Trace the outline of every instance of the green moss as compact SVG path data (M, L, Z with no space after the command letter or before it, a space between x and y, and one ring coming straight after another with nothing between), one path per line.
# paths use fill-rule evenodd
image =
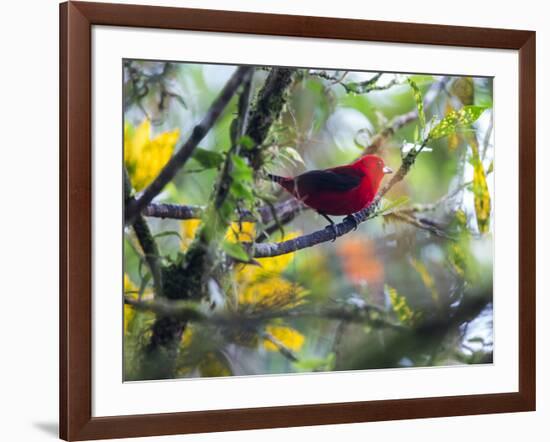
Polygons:
M140 366L141 370L140 379L164 379L173 378L174 370L180 343L185 324L180 320L169 317L161 317L156 320L152 327L152 333L150 341L144 350L142 360Z
M257 146L260 146L265 140L274 121L278 119L287 99L287 90L291 83L295 70L286 68L273 68L259 93L251 111L246 135L252 139ZM261 162L261 151L259 147L249 150L249 158L254 169L258 169Z

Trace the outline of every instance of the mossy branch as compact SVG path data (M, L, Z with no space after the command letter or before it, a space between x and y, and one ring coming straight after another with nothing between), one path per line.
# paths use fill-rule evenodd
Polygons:
M152 275L155 292L157 296L162 296L163 292L162 271L159 250L147 223L142 215L138 215L132 225L134 231ZM132 199L132 187L126 168L124 171L125 204Z
M286 102L286 92L292 81L296 69L284 68L273 68L270 72L256 100L251 109L248 124L245 133L256 145L245 154L250 161L252 167L256 170L260 168L262 159L261 156L262 145L266 139L273 122L277 120Z
M304 306L287 309L272 309L253 312L224 311L214 312L204 312L196 302L161 300L140 300L130 297L125 297L125 303L141 311L149 311L163 317L170 317L177 320L228 328L248 326L254 328L276 319L320 319L342 321L346 323L368 324L373 327L389 329L400 332L410 333L439 335L465 322L470 321L478 316L482 310L492 303L492 291L486 288L479 288L468 292L458 306L452 307L438 315L428 317L413 324L406 325L394 321L389 315L388 310L376 305L366 303L362 306L352 305L342 305L334 307L314 307Z
M353 306L343 306L335 308L304 308L282 309L272 309L256 312L235 312L225 311L213 313L206 313L194 302L162 300L137 300L127 296L124 302L141 311L151 311L160 316L173 318L181 321L201 323L223 327L242 327L246 325L261 325L274 319L285 318L299 319L304 318L323 318L329 320L337 320L352 323L367 323L373 326L383 327L398 330L403 330L407 327L382 317L386 312L377 306L368 304L361 308Z

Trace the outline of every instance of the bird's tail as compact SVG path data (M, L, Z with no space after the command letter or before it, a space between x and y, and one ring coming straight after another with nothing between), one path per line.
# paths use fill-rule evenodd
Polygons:
M280 184L286 181L287 179L287 178L280 176L268 173L267 176L268 179L273 182Z

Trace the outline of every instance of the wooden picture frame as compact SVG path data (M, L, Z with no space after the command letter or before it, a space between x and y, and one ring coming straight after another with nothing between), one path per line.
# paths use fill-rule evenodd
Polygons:
M267 14L97 3L68 2L60 5L60 437L66 440L113 438L345 423L535 410L535 69L535 32L511 30ZM324 404L123 416L92 417L92 241L91 44L92 25L103 25L272 35L332 39L360 40L382 42L506 49L519 51L519 170L520 174L519 263L519 391L507 393Z

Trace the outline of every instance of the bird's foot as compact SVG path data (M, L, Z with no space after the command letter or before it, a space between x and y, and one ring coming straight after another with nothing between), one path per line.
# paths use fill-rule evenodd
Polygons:
M336 239L339 235L338 228L337 228L335 223L334 222L329 216L322 212L317 212L326 219L330 224L325 228L331 230L332 230L333 236L332 242L335 242Z
M332 232L333 236L331 242L335 242L339 234L338 228L336 224L333 223L326 226L326 230L327 229Z
M353 222L354 226L353 231L357 230L359 223L354 213L352 213L344 218L344 222L350 220Z

